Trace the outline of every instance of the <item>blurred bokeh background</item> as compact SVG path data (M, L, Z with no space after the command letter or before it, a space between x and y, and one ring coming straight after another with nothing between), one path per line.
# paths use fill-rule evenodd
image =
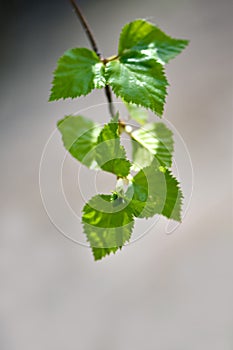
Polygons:
M57 59L67 48L87 46L87 41L68 1L31 1L15 0L1 4L0 24L1 52L0 58L1 82L1 126L0 131L1 153L0 311L0 349L5 350L110 350L231 350L233 346L233 276L232 195L232 94L233 90L232 71L233 6L230 0L212 0L78 1L92 27L104 55L111 55L116 51L119 32L124 24L136 18L146 18L155 23L172 36L191 39L191 43L187 50L170 63L166 70L171 85L165 111L165 118L171 121L184 139L190 153L194 170L194 191L190 207L182 225L171 235L165 234L166 220L162 221L144 237L115 255L95 264L89 249L73 243L59 233L48 217L41 201L38 177L42 151L56 124L64 115L105 101L104 93L99 91L77 101L47 103L52 75ZM72 186L70 197L82 203L78 191L72 196ZM106 176L103 183L107 186L112 182L111 176ZM55 159L63 147L58 143L59 147L54 152ZM52 169L48 168L48 181L52 181ZM183 180L183 186L190 185L190 179ZM69 170L63 175L69 183ZM86 190L89 185L87 177Z

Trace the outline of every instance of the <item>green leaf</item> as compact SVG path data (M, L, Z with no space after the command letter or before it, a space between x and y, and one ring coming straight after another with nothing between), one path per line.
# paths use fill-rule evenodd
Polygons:
M112 88L115 94L129 103L133 103L141 107L149 108L160 116L162 116L166 95L166 87L168 83L166 79L162 65L154 60L147 57L140 53L131 51L119 57L119 60L111 61L106 64L106 76L107 82Z
M98 136L100 132L101 128L91 120L88 119L81 116L68 116L58 122L58 128L62 135L62 139L65 147L71 154L75 158L81 162L85 165L91 168L96 168L97 164L95 158L95 149L97 142Z
M128 110L130 119L136 120L135 121L139 124L144 125L148 120L148 113L145 109L141 108L134 104L129 103L125 103Z
M85 48L75 48L66 51L62 57L58 60L58 64L56 69L54 72L54 78L52 84L51 94L49 100L50 101L56 100L60 99L73 98L90 93L92 89L97 88L101 88L105 86L104 70L104 66L95 52L92 51Z
M98 260L111 253L111 252L115 253L117 249L121 248L126 242L130 239L134 224L134 220L132 214L123 200L115 195L96 195L84 206L82 219L84 231L91 246L95 260Z
M139 171L133 179L131 185L126 193L126 197L130 202L130 207L134 215L135 216L141 218L148 218L153 216L156 214L161 214L165 204L166 198L166 182L165 178L164 173L159 170L159 164L155 158L150 165L146 167Z
M144 20L138 19L124 26L121 33L119 43L119 47L118 52L120 56L125 54L125 52L132 51L138 51L150 58L154 58L162 64L168 63L171 59L175 57L188 45L189 41L187 40L176 39L172 38L164 33L159 28L148 22Z
M132 151L133 155L134 169L140 169L150 164L154 156L158 159L161 164L167 167L171 167L172 163L172 155L174 148L174 143L173 138L172 131L166 127L164 123L149 123L131 133L132 141Z
M145 148L139 143L131 139L132 143L132 170L137 171L138 171L145 167L149 166L152 162L154 158L154 156Z
M126 198L130 201L130 207L135 217L146 218L154 216L156 214L162 214L168 218L180 221L181 219L181 206L183 197L178 182L167 169L162 168L159 164L155 158L149 166L142 169L133 179L132 184L129 188L126 194Z
M183 196L179 183L175 177L173 176L169 170L166 170L165 175L166 185L167 189L166 200L162 213L165 217L181 222L181 216L182 202Z
M118 119L118 115L112 119L110 123L106 124L100 133L98 139L96 150L96 158L99 165L102 169L106 171L114 174L120 177L126 177L129 173L131 164L126 158L126 153L124 147L120 145L119 128Z

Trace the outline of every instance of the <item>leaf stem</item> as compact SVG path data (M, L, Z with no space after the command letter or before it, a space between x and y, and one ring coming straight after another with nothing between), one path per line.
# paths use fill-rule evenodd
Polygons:
M113 55L113 56L106 58L104 58L103 57L102 62L105 64L112 61L116 60L121 56L117 55Z
M90 42L91 46L94 51L102 61L106 61L100 57L102 56L101 53L99 51L96 41L88 23L81 11L79 6L78 6L74 0L70 0L72 6L81 23L83 28L85 31ZM112 118L115 114L112 102L112 93L110 88L109 85L106 85L105 88L105 93L108 103L109 111Z

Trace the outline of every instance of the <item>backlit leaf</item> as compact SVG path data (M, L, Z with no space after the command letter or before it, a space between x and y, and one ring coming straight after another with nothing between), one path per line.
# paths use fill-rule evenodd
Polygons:
M172 155L174 147L174 143L172 133L172 131L166 127L164 123L149 123L131 133L132 139L133 153L134 169L139 169L146 166L150 164L154 156L158 159L161 164L167 167L171 167L172 163Z
M112 195L96 195L84 206L82 220L85 234L86 234L88 242L90 243L95 260L99 260L112 252L114 253L126 243L130 239L134 224L133 216L126 203L122 199Z
M179 183L175 177L173 176L169 170L166 170L165 175L166 184L167 190L166 200L162 213L167 218L175 220L180 222L181 220L181 216L182 202L183 196Z
M189 41L181 39L176 39L172 38L164 33L159 28L148 22L141 19L139 19L127 24L123 28L120 36L118 53L123 56L126 52L133 51L137 51L149 57L155 59L162 64L168 63L170 59L175 57L188 45Z
M161 167L155 158L148 167L144 168L133 178L132 183L126 194L127 199L130 201L130 207L135 217L146 218L154 216L156 214L161 214L172 220L181 221L181 217L182 193L178 182L174 176L168 170Z
M136 52L129 52L123 55L117 60L108 62L106 66L106 76L107 82L112 88L115 94L123 99L124 101L148 108L155 112L158 116L162 116L166 95L166 88L168 84L164 72L162 65L154 60L147 57L135 51Z
M97 161L100 167L104 170L112 173L120 177L126 177L129 173L130 168L131 164L126 158L126 153L124 147L120 143L119 131L118 116L117 116L112 119L110 123L106 124L102 130L99 135L96 149L96 153Z
M127 199L130 200L130 207L135 217L148 218L153 216L156 214L161 214L165 204L167 191L166 186L166 182L164 174L159 170L159 164L155 158L150 165L140 170L135 176L132 181L132 185L130 186L126 194Z
M128 103L126 103L126 106L129 114L129 118L135 120L138 124L143 125L148 121L148 113L145 109L141 108L134 104Z
M60 99L73 98L90 93L92 89L97 88L101 88L105 86L104 66L95 52L85 48L75 48L66 51L62 57L58 61L57 67L54 73L54 78L52 84L51 94L49 100L51 101Z
M101 128L95 123L93 121L81 116L68 116L58 122L58 128L62 135L62 139L65 147L71 154L75 158L81 162L85 165L91 168L95 168L97 167L95 150L99 133L100 133Z

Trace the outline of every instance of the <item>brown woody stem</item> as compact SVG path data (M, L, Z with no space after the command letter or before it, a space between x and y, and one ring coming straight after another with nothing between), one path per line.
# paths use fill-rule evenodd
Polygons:
M93 50L98 56L102 61L106 61L105 60L101 58L101 55L98 49L98 47L95 39L93 34L87 21L83 15L79 7L74 0L70 0L72 6L82 25L82 26L84 29L90 42L91 46ZM112 102L112 93L110 88L109 85L106 85L105 88L105 93L108 103L110 115L113 117L115 115L113 106Z

